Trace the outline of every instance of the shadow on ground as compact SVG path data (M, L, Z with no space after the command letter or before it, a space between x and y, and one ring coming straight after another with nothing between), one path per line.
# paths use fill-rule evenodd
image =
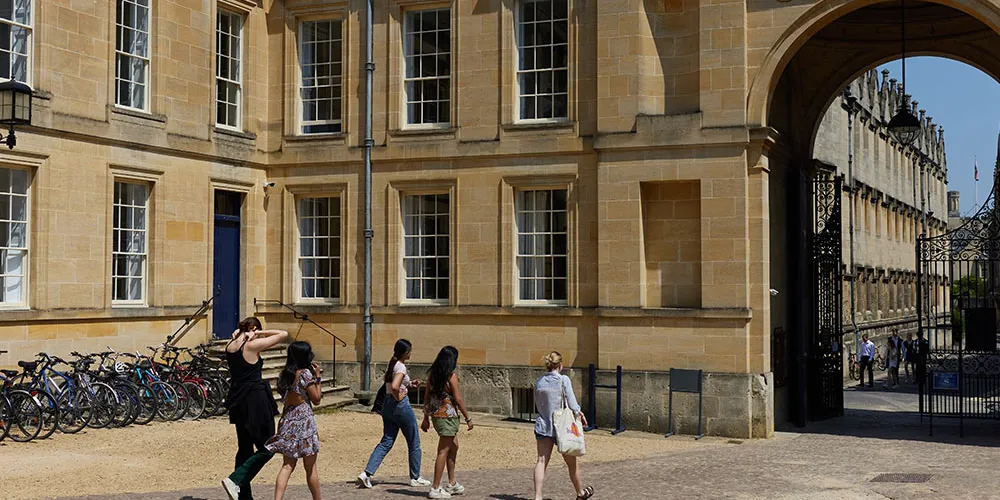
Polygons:
M894 388L886 388L883 380L876 380L874 387L859 387L856 382L844 387L845 415L827 420L808 422L805 427L797 427L791 422L781 422L775 430L807 434L821 434L893 440L916 441L986 447L1000 447L1000 420L979 419L931 418L920 415L918 388L915 384L903 384Z

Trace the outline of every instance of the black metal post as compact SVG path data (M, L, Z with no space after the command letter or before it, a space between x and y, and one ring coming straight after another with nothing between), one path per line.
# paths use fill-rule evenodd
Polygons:
M668 404L668 431L665 437L669 437L674 435L674 430L672 414L672 407L673 391L669 389Z
M958 404L960 428L960 437L964 437L964 398L965 394L963 381L964 377L964 352L960 349L959 353L958 364Z
M928 407L929 429L929 435L933 437L933 385L932 383L928 385ZM925 370L924 373L924 377L919 377L922 379L926 379L930 377L930 372ZM922 407L922 400L921 405Z
M621 398L622 400L622 368L619 364L616 369L616 426L614 431L612 431L612 436L625 430L622 424Z
M586 430L591 430L596 428L596 368L594 364L589 364L589 379L588 400L589 418L588 425Z
M695 440L699 440L704 437L703 426L703 383L701 371L699 369L698 386L699 400L698 435Z

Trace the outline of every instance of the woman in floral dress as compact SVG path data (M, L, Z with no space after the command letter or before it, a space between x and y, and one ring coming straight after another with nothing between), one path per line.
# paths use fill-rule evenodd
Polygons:
M299 459L303 459L308 484L313 500L320 500L320 482L315 464L320 445L312 405L320 402L322 394L320 382L321 370L318 365L312 362L314 356L309 343L300 341L289 344L287 364L279 377L278 389L284 398L284 408L279 424L277 434L267 442L266 446L271 452L282 454L284 461L276 479L275 500L281 500L287 487L288 481Z

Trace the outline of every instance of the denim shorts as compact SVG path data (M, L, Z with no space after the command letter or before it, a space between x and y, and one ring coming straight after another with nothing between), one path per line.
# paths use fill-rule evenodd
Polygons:
M534 433L536 440L551 439L552 439L552 436L545 436L536 432Z

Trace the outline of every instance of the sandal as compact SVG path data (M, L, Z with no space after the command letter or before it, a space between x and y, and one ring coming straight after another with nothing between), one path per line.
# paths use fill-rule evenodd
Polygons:
M592 486L588 486L583 489L583 494L577 496L577 500L586 500L592 497L594 493L594 489Z

